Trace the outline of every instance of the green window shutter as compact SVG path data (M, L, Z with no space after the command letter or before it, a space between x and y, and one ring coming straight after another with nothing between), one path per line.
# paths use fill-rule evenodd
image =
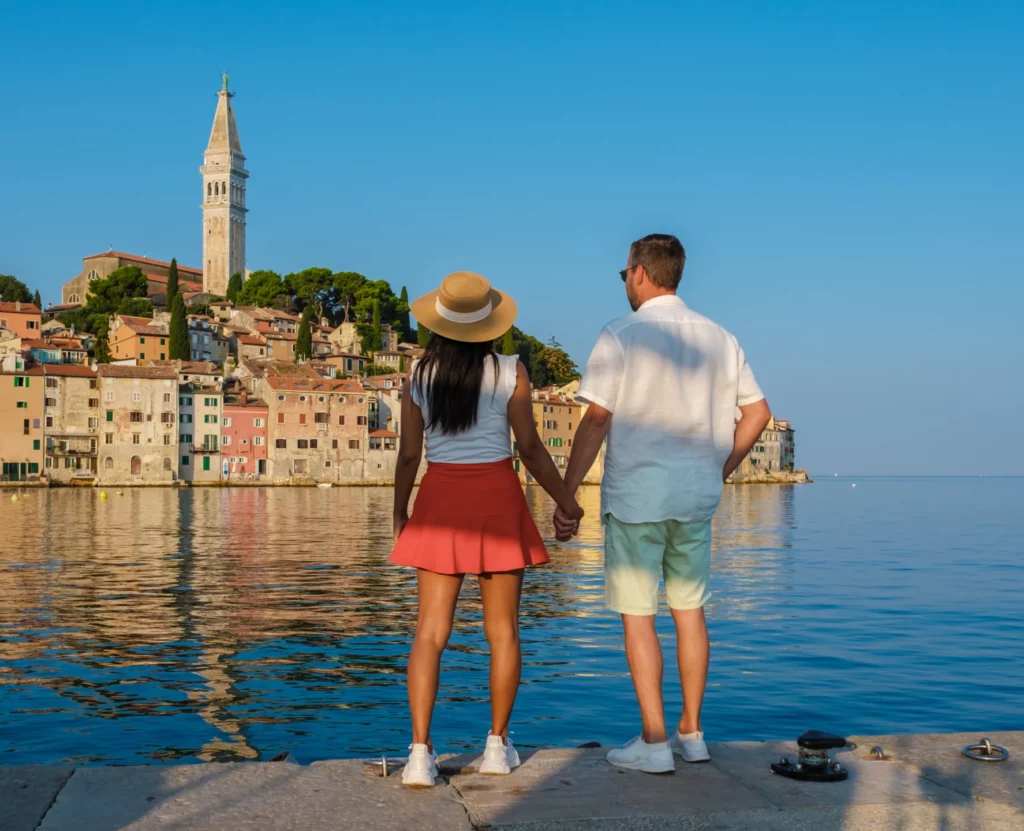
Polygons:
M28 472L31 474L38 474L39 470L38 463L29 463L28 468Z
M40 448L40 440L36 439L38 440L33 440L33 450L39 450Z
M210 456L203 456L203 471L210 471Z
M182 456L181 458L181 462L182 466L188 466L189 464L189 457L187 456Z
M113 420L113 412L108 410L107 412L106 410L106 421L108 422L112 422Z

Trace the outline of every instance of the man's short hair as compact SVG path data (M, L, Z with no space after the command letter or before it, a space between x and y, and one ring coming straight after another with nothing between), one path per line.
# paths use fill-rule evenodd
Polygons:
M653 283L663 288L676 290L680 282L685 262L685 249L677 237L667 234L651 234L633 242L630 248L631 265L642 265Z

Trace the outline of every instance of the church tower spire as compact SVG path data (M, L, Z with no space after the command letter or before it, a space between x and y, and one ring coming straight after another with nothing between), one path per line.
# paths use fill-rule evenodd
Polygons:
M246 191L247 172L231 101L234 94L228 90L228 74L224 73L209 141L200 170L203 178L203 286L205 292L222 297L226 296L228 282L232 274L238 272L245 276Z

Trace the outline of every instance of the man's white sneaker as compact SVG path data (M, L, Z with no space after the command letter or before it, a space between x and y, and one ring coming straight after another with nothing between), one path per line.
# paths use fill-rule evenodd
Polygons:
M500 736L489 734L487 740L482 762L479 769L479 774L498 775L506 775L521 764L518 754L510 740L505 744Z
M614 749L607 754L607 758L610 763L618 767L656 774L674 772L675 766L672 752L667 742L647 744L640 735L622 747Z
M673 753L682 757L684 761L691 763L708 762L710 758L703 732L698 732L687 734L682 734L677 731L669 740L669 744Z
M412 744L410 748L410 753L402 774L402 781L403 785L414 787L432 787L435 783L435 779L437 775L437 754L429 750L426 744Z

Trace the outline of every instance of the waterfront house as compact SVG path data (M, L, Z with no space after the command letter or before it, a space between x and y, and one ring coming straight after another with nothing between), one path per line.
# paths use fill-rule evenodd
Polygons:
M196 483L214 483L221 480L221 424L223 400L222 384L218 378L212 381L197 374L192 375L190 380L182 380L186 374L179 370L178 376L179 458L178 473L180 480Z
M552 389L534 390L532 394L534 419L542 440L560 471L566 468L571 451L573 438L582 417L582 405L576 402L572 397Z
M788 420L777 419L773 416L746 458L741 464L737 472L738 477L750 476L760 473L774 473L782 471L792 471L795 467L795 444L793 428Z
M45 475L50 482L66 484L79 483L87 484L96 480L98 469L98 457L100 434L100 397L98 371L90 366L62 364L43 365L44 399Z
M98 475L101 484L170 484L177 478L179 448L177 423L178 374L171 366L137 366L101 364L98 368L101 413Z
M18 481L38 479L41 473L43 458L43 420L44 384L42 367L27 367L21 355L9 355L4 360L4 368L0 375L0 481Z
M225 482L257 481L268 474L269 409L266 403L260 399L251 397L246 389L242 387L241 391L225 393L223 403L222 434L222 477Z

